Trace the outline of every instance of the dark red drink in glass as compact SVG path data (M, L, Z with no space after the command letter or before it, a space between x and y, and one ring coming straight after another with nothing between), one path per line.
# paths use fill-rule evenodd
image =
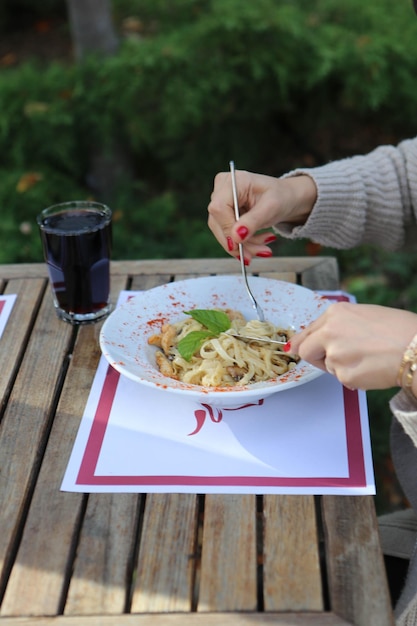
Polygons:
M52 206L42 212L37 219L40 229L45 259L47 264L56 310L59 317L74 324L94 322L104 318L110 311L109 297L110 285L110 263L112 235L111 230L111 210L103 204L86 201L75 201Z

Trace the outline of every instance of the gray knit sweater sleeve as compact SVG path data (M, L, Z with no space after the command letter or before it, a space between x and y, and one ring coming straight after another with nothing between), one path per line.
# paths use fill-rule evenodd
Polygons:
M339 160L320 167L307 169L298 169L288 173L284 177L306 174L312 177L316 184L318 192L317 201L305 225L294 227L290 224L280 224L275 227L278 233L290 238L308 238L318 243L335 248L348 248L365 243L373 243L389 250L395 250L403 245L407 226L416 222L417 206L417 138L401 142L398 146L382 146L366 155Z

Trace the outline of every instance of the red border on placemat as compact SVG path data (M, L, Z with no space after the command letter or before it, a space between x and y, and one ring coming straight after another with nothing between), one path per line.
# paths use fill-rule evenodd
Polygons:
M96 468L111 412L113 401L115 396L120 375L115 369L108 365L105 379L76 481L77 485L123 486L168 485L200 486L281 487L366 487L366 474L364 460L359 400L358 392L343 387L343 395L345 415L347 452L349 473L347 477L262 477L240 476L186 476L162 475L142 476L120 475L95 475ZM325 296L330 299L349 301L348 297L341 295Z
M1 314L6 302L6 300L2 299L0 299L0 314Z

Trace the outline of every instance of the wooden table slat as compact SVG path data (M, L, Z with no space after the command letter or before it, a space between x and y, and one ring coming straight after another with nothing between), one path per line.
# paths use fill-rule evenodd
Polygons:
M304 286L314 290L322 290L325 284L324 290L336 290L340 288L339 275L337 263L336 259L327 257L326 258L318 260L318 263L303 269L301 273L301 284Z
M227 256L219 258L176 259L124 261L112 262L112 276L130 276L167 274L167 270L171 275L182 274L196 274L201 275L223 273L239 274L240 270L236 260ZM337 262L331 257L320 257L284 257L264 259L253 259L250 266L250 273L260 273L264 275L269 272L295 272L301 274L315 268L319 268L317 275L325 277L319 288L336 289L339 285L332 287L338 280ZM45 264L41 263L0 265L0 279L6 280L16 278L33 278L38 277L47 278L47 270Z
M0 427L0 453L1 461L0 484L0 500L2 504L0 519L0 560L2 564L1 580L4 587L10 561L15 549L15 541L19 539L20 526L35 478L34 473L37 469L49 431L51 416L50 414L73 332L72 326L62 324L56 317L48 297L44 298L19 371L16 378Z
M315 516L314 496L302 496L286 495L279 499L269 496L264 496L264 596L265 610L288 610L323 611L323 599L318 542L318 535ZM293 520L304 520L299 524L295 524Z
M146 499L145 512L141 536L141 542L138 557L136 578L131 607L132 612L191 612L196 558L196 544L198 525L197 496L192 494L149 494Z
M6 618L2 620L2 626L251 626L351 626L353 625L333 613L258 613L244 612L240 613L220 612L210 613L130 614L114 616L77 616L69 617L65 616L32 618ZM373 626L370 622L369 626Z
M5 294L16 294L17 296L13 309L13 314L5 328L2 337L2 348L0 352L0 369L1 373L0 382L0 409L8 394L28 341L31 328L44 292L45 284L45 279L18 279L9 281Z
M136 290L138 291L150 289L161 285L170 282L172 275L164 273L166 274L150 275L142 275L136 276L132 278L131 286L131 290Z
M133 558L136 535L139 496L135 494L106 494L91 494L88 499L87 509L84 518L73 571L64 610L65 615L95 615L99 609L104 614L120 614L125 610L128 599L127 581L131 576L133 568Z
M378 530L374 506L371 498L364 496L349 497L343 496L323 496L322 503L326 547L327 573L329 582L331 609L358 626L370 626L370 614L376 626L393 626L394 622L391 609L383 560L379 545Z
M207 495L205 501L202 551L198 611L241 611L256 610L257 600L256 496L252 495Z

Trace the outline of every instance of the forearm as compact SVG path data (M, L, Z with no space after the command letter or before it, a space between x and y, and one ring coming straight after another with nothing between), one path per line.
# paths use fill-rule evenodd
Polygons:
M403 244L406 225L415 221L414 213L417 209L417 139L402 142L398 147L383 146L364 156L359 156L333 162L321 167L290 172L285 179L307 174L315 184L317 198L311 213L304 224L285 223L276 225L276 230L285 236L296 238L306 237L322 244L340 248L348 248L359 244L372 242L388 249L397 249Z

